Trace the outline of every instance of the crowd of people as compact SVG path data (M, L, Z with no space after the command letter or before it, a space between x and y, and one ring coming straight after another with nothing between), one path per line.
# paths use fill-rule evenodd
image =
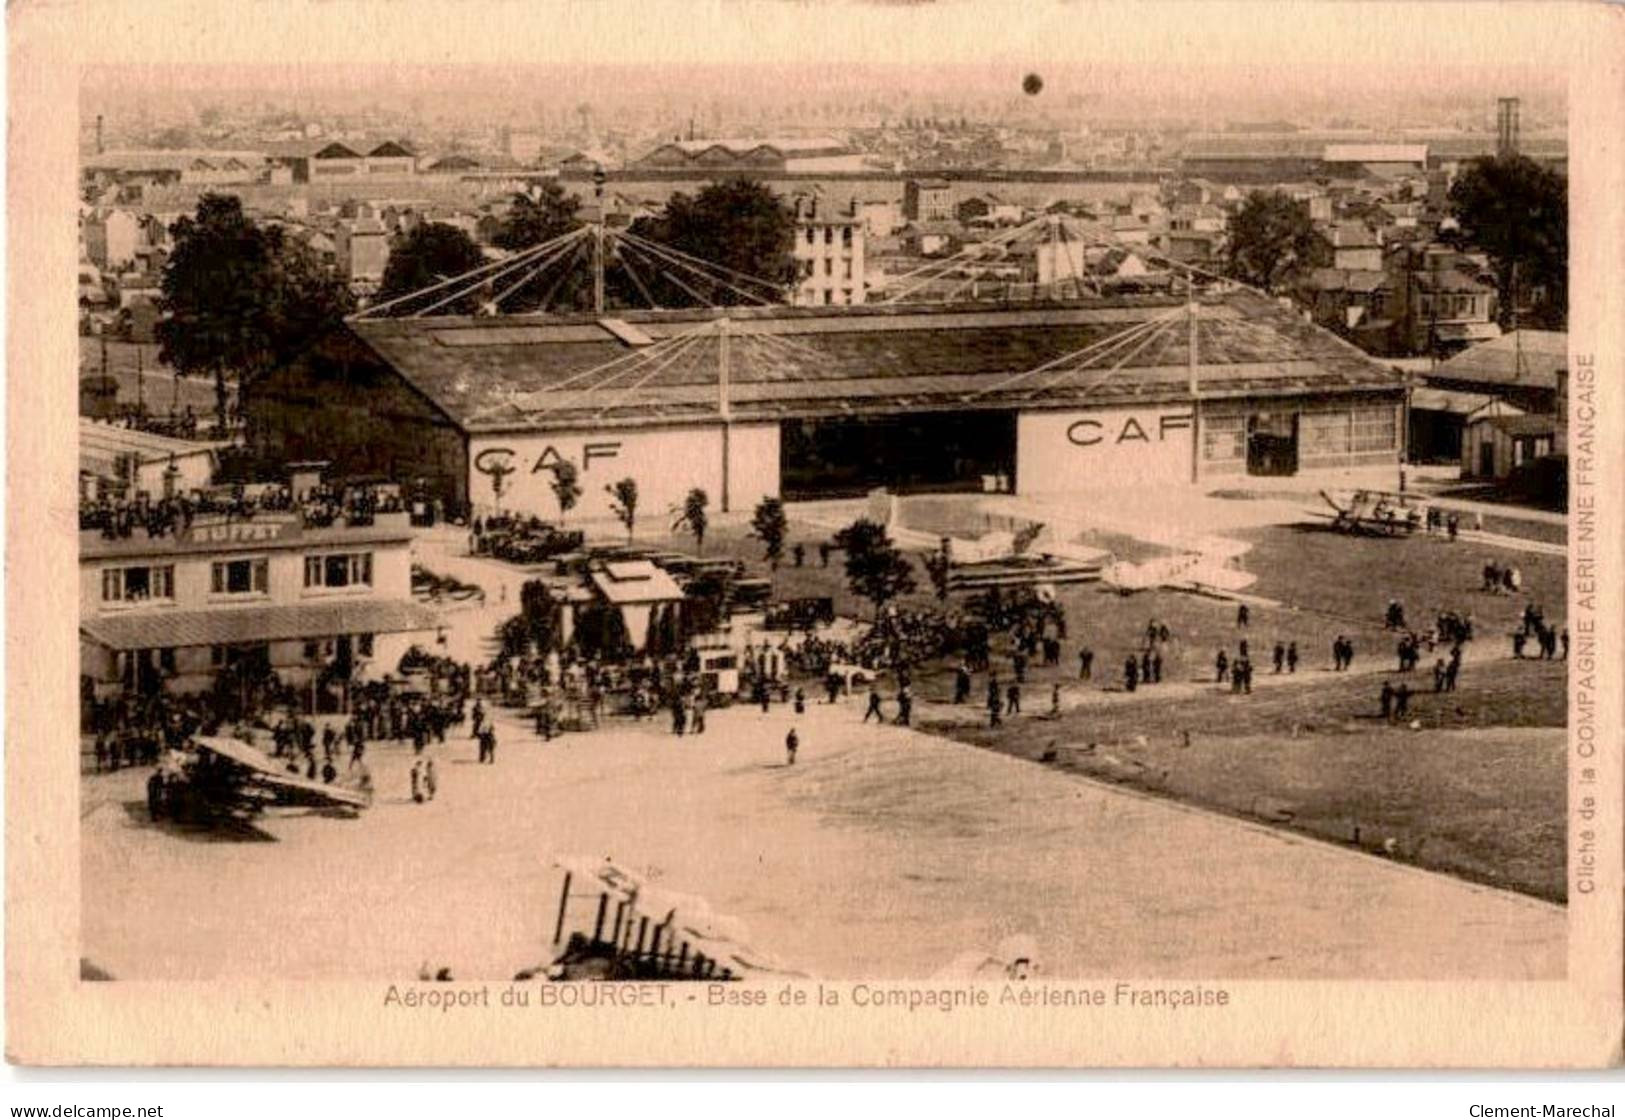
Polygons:
M106 539L129 539L139 530L152 539L184 533L200 518L246 521L263 514L299 513L306 528L327 528L342 521L349 525L370 525L378 514L405 512L405 507L397 493L372 486L329 487L325 483L295 498L288 486L277 484L249 488L239 485L220 492L193 492L155 498L143 492L133 498L101 497L81 502L79 512L80 530L97 531Z

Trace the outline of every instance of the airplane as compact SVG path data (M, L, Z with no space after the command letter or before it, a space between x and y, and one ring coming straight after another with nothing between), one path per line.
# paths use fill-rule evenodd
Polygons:
M1379 491L1357 490L1340 500L1325 491L1321 491L1321 496L1334 512L1333 529L1346 532L1365 532L1388 535L1411 534L1423 526L1427 516L1428 504L1412 495Z
M205 820L226 817L241 819L256 816L269 807L299 807L340 810L352 815L371 804L371 791L311 780L289 771L261 751L239 740L215 736L195 736L180 750L166 751L148 784L148 807L153 819Z

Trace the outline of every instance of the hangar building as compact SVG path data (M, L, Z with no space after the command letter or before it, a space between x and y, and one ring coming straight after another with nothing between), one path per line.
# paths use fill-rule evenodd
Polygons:
M608 515L607 484L629 476L638 483L644 516L663 516L694 486L707 490L715 509L748 509L765 494L797 499L856 494L882 484L905 490L982 490L1000 477L1017 494L1072 492L1113 483L1207 483L1224 476L1312 474L1398 464L1403 446L1404 383L1401 375L1265 297L1233 290L1190 305L1161 295L1011 305L869 306L838 309L775 307L623 312L617 317L534 315L353 320L293 364L256 381L244 395L251 443L272 460L325 459L338 475L384 477L434 493L452 508L503 509L556 517L552 467L565 459L577 466L583 494L574 518Z

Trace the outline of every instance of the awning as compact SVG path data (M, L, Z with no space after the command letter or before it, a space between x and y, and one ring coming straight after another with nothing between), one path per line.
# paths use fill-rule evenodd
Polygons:
M189 647L322 638L348 634L369 634L435 630L440 625L437 613L411 601L365 600L352 602L228 608L198 611L145 610L138 613L108 615L81 621L80 633L108 648L118 650Z
M1469 322L1467 323L1439 323L1434 329L1438 338L1443 341L1486 341L1501 337L1500 326L1491 322Z
M1449 390L1430 387L1418 387L1412 390L1411 405L1412 410L1446 412L1462 416L1468 416L1494 403L1498 399L1489 395L1462 390Z

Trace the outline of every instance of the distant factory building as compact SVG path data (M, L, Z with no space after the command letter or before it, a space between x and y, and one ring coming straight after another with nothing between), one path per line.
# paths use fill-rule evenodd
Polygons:
M711 174L734 171L753 172L856 172L866 169L862 153L831 137L806 138L734 139L704 139L676 140L657 147L629 165L634 171L693 171Z

